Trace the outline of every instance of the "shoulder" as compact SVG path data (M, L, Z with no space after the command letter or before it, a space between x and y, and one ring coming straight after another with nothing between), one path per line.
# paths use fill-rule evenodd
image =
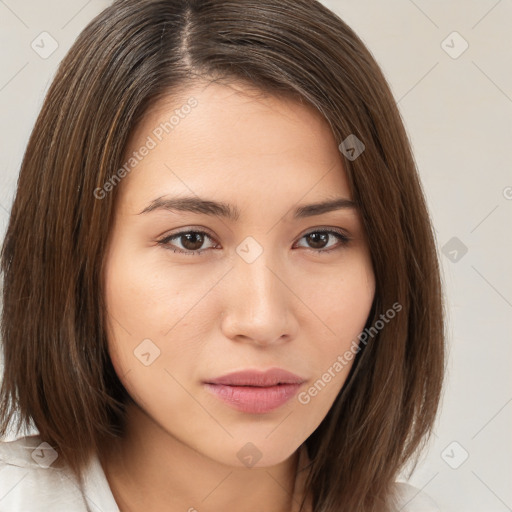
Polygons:
M81 493L79 484L73 474L65 468L60 467L56 462L59 454L47 443L43 442L39 435L30 435L11 441L0 441L0 512L29 511L34 512L51 510L57 512L82 512L87 510Z
M428 494L409 484L402 482L395 482L395 505L400 512L441 512L438 506Z

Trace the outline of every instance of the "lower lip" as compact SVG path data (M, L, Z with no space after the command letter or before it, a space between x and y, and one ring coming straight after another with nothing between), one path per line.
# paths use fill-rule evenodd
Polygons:
M283 405L291 399L297 392L302 384L283 384L266 387L240 386L234 386L206 383L205 388L232 407L240 411L248 413L267 413Z

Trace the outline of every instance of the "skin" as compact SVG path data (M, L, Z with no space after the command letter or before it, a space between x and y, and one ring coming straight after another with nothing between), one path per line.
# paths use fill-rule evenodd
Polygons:
M141 147L155 128L193 95L199 104L122 180L105 265L105 289L109 330L109 351L116 373L138 405L129 408L126 435L104 449L100 460L121 511L200 511L237 510L274 512L295 510L302 491L295 479L301 445L326 416L348 375L350 362L306 405L295 397L274 411L254 415L234 410L205 389L202 381L242 369L284 368L306 379L300 390L306 392L349 347L363 329L375 295L375 280L362 221L358 209L342 209L306 218L292 219L292 210L299 206L337 197L352 199L338 146L325 120L312 108L294 100L265 96L246 85L194 84L182 95L165 98L147 113L129 141L127 155ZM191 195L232 204L241 211L237 221L199 213L162 210L139 214L155 197ZM161 352L147 367L133 353L144 339L150 339ZM249 264L235 250L248 237L254 238L264 252ZM236 455L250 441L262 456L253 467L247 467ZM165 247L157 242L173 234L201 230L207 233L202 242L177 236ZM333 234L314 240L304 235L320 231L341 229L351 240L345 245ZM196 247L204 253L191 255L172 252Z

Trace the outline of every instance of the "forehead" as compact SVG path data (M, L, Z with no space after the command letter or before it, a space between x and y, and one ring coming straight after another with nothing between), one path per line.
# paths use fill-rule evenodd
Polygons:
M154 196L169 192L213 196L228 195L231 202L235 193L240 200L273 200L285 195L296 200L308 194L311 199L335 194L351 197L340 153L333 135L325 119L311 106L289 98L270 96L252 87L239 84L223 85L216 83L194 85L177 94L164 97L148 110L130 137L125 154L126 161L145 146L152 147L122 182L123 194L135 200L137 196Z

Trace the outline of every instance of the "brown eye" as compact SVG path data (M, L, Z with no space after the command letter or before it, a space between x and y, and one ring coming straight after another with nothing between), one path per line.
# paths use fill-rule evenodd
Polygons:
M329 240L330 235L324 232L318 233L320 232L315 232L304 236L311 247L315 249L319 249L324 248L327 244Z
M206 251L209 248L202 248L206 239L213 240L207 233L199 231L184 231L164 238L158 242L158 243L171 250L178 253L193 254L200 254ZM176 241L180 244L171 244L171 241Z
M196 232L191 232L193 233L188 233L180 235L180 239L182 244L185 249L193 251L200 249L204 242L204 234Z
M332 230L315 230L317 231L312 231L304 235L301 239L305 239L308 245L306 248L314 251L318 253L327 253L333 250L339 249L348 244L349 238L341 232ZM340 243L328 245L331 237L337 238Z

